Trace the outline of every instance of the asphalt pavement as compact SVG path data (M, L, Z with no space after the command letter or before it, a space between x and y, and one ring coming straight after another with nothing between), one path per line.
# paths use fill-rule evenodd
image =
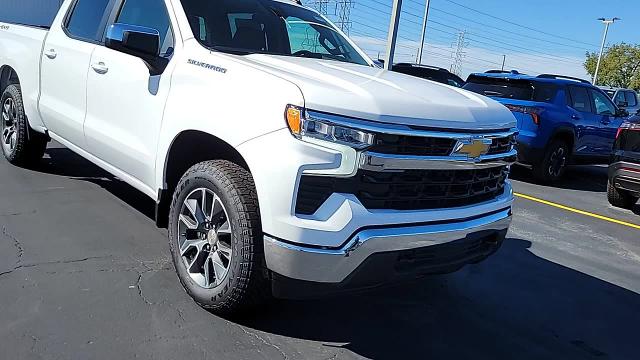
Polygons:
M513 225L501 250L486 261L449 275L436 276L366 294L311 301L279 301L242 319L226 320L199 308L182 290L171 264L165 231L154 227L153 201L68 150L54 145L40 167L21 170L0 159L0 359L445 359L639 359L638 332L640 321L640 229L520 198L515 200ZM629 211L612 208L606 201L606 167L572 167L564 181L552 187L530 183L528 172L519 168L513 175L515 192L632 224L640 224L640 208Z

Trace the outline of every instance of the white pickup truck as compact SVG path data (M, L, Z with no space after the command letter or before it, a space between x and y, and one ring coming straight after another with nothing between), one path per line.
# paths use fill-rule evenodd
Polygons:
M302 298L381 285L428 274L449 272L484 259L499 248L510 225L513 196L508 174L516 154L513 146L515 121L510 111L490 99L460 89L380 69L354 43L323 16L290 0L65 0L49 30L0 22L1 149L10 163L26 165L42 158L48 141L54 139L157 201L156 223L167 227L172 258L181 284L197 303L220 313L235 313L273 296Z

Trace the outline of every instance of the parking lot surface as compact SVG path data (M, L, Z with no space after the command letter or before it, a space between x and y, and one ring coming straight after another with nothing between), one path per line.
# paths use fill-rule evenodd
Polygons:
M501 250L486 261L449 275L436 276L366 294L304 302L279 301L255 314L234 321L223 319L199 308L182 290L172 266L165 231L154 227L152 201L63 147L51 146L42 165L35 169L19 169L0 159L0 359L362 359L637 359L640 316L640 229L604 219L640 225L640 208L629 211L611 208L606 201L606 167L571 167L565 180L552 187L530 183L527 170L517 169L513 175L515 192L527 196L516 198L513 225ZM544 204L532 197L603 217L599 218Z

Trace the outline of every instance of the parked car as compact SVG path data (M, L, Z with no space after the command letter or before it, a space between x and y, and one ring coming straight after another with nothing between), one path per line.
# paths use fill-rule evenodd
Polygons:
M610 87L600 86L599 88L603 90L614 102L619 108L623 108L627 110L630 114L636 114L640 109L640 103L638 100L638 94L634 90Z
M560 178L568 164L573 163L591 164L608 162L617 129L628 114L625 110L619 109L603 91L584 80L563 76L546 74L535 76L507 73L482 74L470 74L464 89L494 98L511 110L516 117L519 132L517 136L518 162L532 167L534 177L543 182L551 182Z
M274 295L281 297L303 297L386 284L430 273L449 272L487 257L499 248L510 224L513 196L508 174L515 157L512 141L516 130L514 116L504 107L491 99L395 72L380 70L358 47L323 16L292 1L272 0L65 0L50 30L0 23L1 150L12 164L28 164L40 160L51 138L108 171L156 201L156 223L167 226L170 250L178 277L188 294L199 304L220 313L234 313Z
M463 79L445 69L437 67L425 65L421 65L409 63L399 63L392 66L392 71L398 72L413 76L438 82L456 87L462 87L465 83Z
M616 139L609 168L609 177L607 187L607 193L609 202L615 206L625 208L630 208L637 202L640 197L640 116L636 116L623 123L617 133Z

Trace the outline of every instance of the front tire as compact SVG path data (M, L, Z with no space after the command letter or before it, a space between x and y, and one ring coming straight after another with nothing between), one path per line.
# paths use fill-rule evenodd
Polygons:
M607 186L607 197L610 204L616 207L627 209L631 209L637 201L638 199L634 197L629 193L623 190L616 189L609 179Z
M16 84L12 84L6 88L0 99L0 109L1 113L0 120L0 141L3 153L6 159L11 163L15 165L29 165L35 163L43 157L48 141L47 137L30 129L24 109L20 85Z
M217 160L199 163L189 169L180 181L176 188L170 210L169 221L169 240L172 257L179 279L187 293L201 306L221 315L232 315L262 303L270 297L270 289L265 266L263 241L257 196L253 180L249 172L236 164L226 161Z
M566 143L560 140L555 140L550 145L547 150L543 159L540 163L533 166L533 176L539 181L543 183L552 183L560 179L564 174L569 158L569 149Z

